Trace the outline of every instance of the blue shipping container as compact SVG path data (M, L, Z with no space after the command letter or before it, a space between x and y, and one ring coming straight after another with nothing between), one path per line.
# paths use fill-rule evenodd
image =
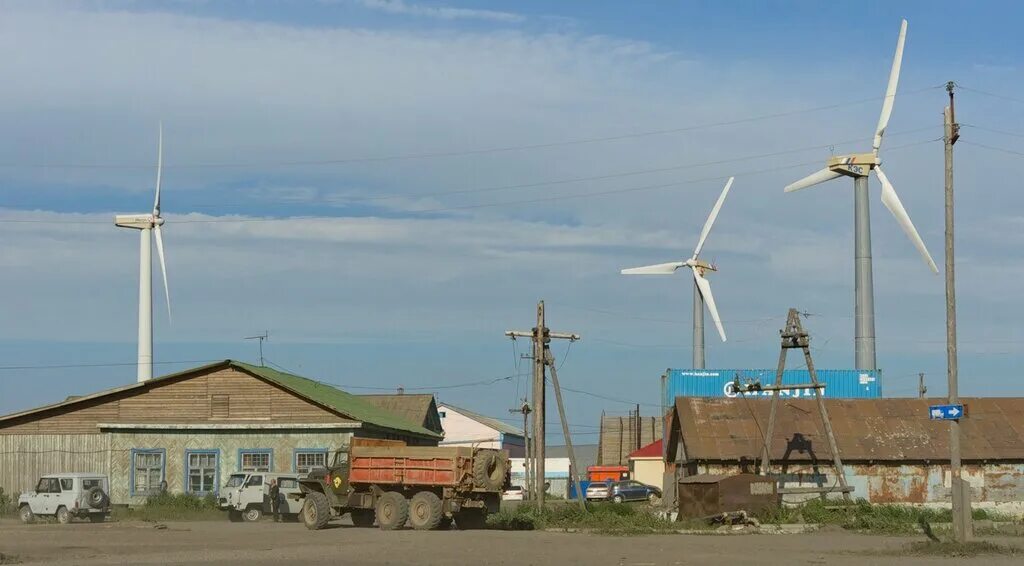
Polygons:
M663 394L663 404L671 406L675 397L738 397L733 383L738 376L740 383L759 381L763 386L774 385L776 369L670 369L667 374ZM826 384L823 393L825 398L881 398L881 385L878 371L855 370L819 369L816 373L819 382ZM783 385L810 384L809 371L805 370L784 370L783 375ZM798 398L813 396L813 389L782 390L780 396ZM771 397L772 392L746 393L748 397Z

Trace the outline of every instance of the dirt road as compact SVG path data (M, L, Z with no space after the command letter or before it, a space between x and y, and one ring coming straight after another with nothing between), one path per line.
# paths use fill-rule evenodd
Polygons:
M834 532L799 535L662 535L638 537L610 537L588 534L537 532L467 531L423 532L408 530L392 532L346 526L312 533L299 524L204 522L166 523L165 530L148 523L56 524L23 525L7 519L0 522L0 553L15 555L26 564L53 563L90 565L95 564L297 564L517 564L599 564L644 566L685 564L776 565L954 564L954 560L865 555L863 551L899 550L909 539ZM987 556L973 561L988 566L1019 563L1020 556ZM1020 539L1007 539L1000 542L1024 546Z

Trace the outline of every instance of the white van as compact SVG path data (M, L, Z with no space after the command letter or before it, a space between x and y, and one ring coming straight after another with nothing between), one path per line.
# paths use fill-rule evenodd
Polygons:
M245 521L250 522L259 521L263 515L271 513L272 509L269 493L269 484L272 479L276 479L280 490L279 510L283 520L296 520L302 508L302 502L291 495L300 493L297 474L281 474L262 472L244 472L232 474L221 491L219 502L220 508L228 512L228 516L231 521Z

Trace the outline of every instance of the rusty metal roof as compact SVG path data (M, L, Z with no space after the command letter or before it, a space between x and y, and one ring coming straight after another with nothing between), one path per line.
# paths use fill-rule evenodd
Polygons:
M928 406L947 402L941 399L890 398L886 399L824 399L840 453L844 461L949 461L949 424L928 419ZM676 401L670 442L682 441L686 459L720 461L759 460L771 404L768 399L678 397ZM990 398L961 398L967 409L967 415L961 422L963 460L1024 460L1024 398ZM771 455L773 460L803 461L828 459L832 457L815 400L809 399L780 399ZM675 445L669 445L668 454L676 454Z

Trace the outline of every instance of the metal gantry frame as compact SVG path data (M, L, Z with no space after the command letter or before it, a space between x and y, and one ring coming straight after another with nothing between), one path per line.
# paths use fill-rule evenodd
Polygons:
M813 389L832 457L836 475L839 485L801 488L779 489L780 493L824 493L841 492L847 502L851 501L850 493L854 490L847 482L845 472L822 393L825 385L818 382L809 346L810 334L803 329L797 309L791 308L788 313L786 327L780 331L781 339L780 356L774 386L760 388L761 391L773 391L768 425L763 442L760 471L762 475L769 475L771 463L771 447L778 409L779 391L796 387ZM787 353L791 349L802 349L811 381L809 385L783 386L782 379Z

